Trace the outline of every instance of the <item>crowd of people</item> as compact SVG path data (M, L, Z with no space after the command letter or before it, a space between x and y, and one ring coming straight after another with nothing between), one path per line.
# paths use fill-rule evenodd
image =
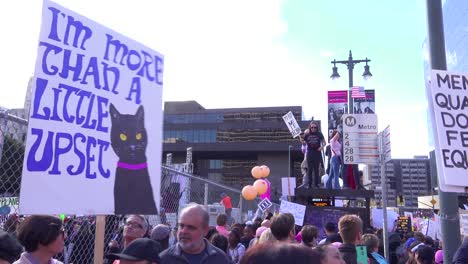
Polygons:
M170 226L161 224L151 227L147 219L141 215L128 215L125 219L120 239L116 236L109 241L105 257L101 262L110 264L185 263L272 264L276 263L345 264L367 263L372 264L438 264L443 263L443 244L419 232L410 232L405 234L389 233L389 260L384 257L382 241L382 231L371 228L363 228L363 222L358 215L343 215L337 223L329 222L324 225L325 238L320 236L320 230L315 226L306 224L301 227L296 226L294 216L288 213L270 214L263 219L259 218L243 223L228 224L226 214L217 215L216 226L209 226L209 215L204 205L190 204L180 211L176 233ZM21 264L59 264L64 263L85 264L94 263L93 254L77 248L72 250L68 247L70 239L79 235L84 236L77 232L82 226L78 227L76 222L72 225L64 225L61 219L53 216L35 215L24 218L15 230L0 231L0 264L10 263ZM455 255L452 263L468 263L468 240L465 240ZM89 237L81 237L83 241L92 242L94 238L91 232ZM74 257L66 251L74 251Z

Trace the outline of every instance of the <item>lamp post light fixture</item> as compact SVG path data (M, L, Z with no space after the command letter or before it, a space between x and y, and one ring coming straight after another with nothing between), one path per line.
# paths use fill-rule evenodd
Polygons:
M366 65L364 67L364 72L362 76L363 76L364 80L367 80L371 78L372 76L372 75L369 69L371 67L367 65L369 64L367 64L369 60L368 61L366 56Z
M340 76L337 70L338 68L336 66L336 60L335 60L332 62L334 65L332 69L333 71L331 76L329 77L333 80L337 80L336 79L340 78Z
M353 86L353 73L354 65L363 62L365 62L364 71L362 75L365 80L367 80L372 77L372 75L370 71L370 67L368 64L371 60L366 57L364 60L354 60L352 56L352 52L350 49L348 60L341 60L337 61L336 59L330 62L334 65L332 68L332 75L329 77L334 80L338 79L340 76L338 72L338 68L336 66L337 63L346 65L348 69L349 85L349 89L351 92L351 90ZM353 105L353 101L351 95L350 91L348 96L349 106L349 113L353 113L354 110Z
M354 65L360 63L365 63L364 70L362 75L365 80L367 80L373 76L370 71L370 67L368 64L371 60L366 57L365 59L357 60L353 59L352 53L350 49L349 53L348 60L338 60L334 59L331 63L333 64L332 71L332 75L329 77L333 80L337 80L340 76L336 64L343 64L347 66L348 70L349 85L348 98L348 102L349 106L348 109L348 113L350 114L354 113L354 108L352 95L351 91L353 86L353 75ZM343 187L350 188L347 180L347 175L345 171L346 165L345 167L342 158L342 165ZM353 173L357 181L356 184L358 188L362 186L359 180L358 169L357 165L353 165Z

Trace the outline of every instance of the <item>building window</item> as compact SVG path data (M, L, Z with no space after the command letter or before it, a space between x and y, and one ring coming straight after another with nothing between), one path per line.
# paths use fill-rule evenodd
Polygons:
M222 164L222 160L210 160L210 163L209 168L212 169L221 169L223 167Z
M179 143L183 142L192 143L216 143L216 129L179 129L177 130L164 130L163 137L164 143Z
M214 113L205 113L203 114L168 114L164 115L164 122L174 124L203 124L222 123L223 121L223 116L222 114Z

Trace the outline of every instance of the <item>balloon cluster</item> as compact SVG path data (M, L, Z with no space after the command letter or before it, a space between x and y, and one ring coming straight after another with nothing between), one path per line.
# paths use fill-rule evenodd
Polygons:
M253 200L258 196L256 195L261 195L267 192L268 188L268 184L265 180L261 179L264 178L268 177L270 173L270 169L265 165L261 165L263 166L256 166L252 168L251 173L254 178L257 179L254 183L253 185L248 185L243 187L242 191L242 195L245 200Z

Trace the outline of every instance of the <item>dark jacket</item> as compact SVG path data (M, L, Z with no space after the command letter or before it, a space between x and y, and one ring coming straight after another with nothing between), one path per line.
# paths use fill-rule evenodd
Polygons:
M230 263L229 259L225 253L221 250L211 244L208 240L204 239L205 244L206 246L205 251L207 252L207 256L203 259L200 264L228 264ZM178 243L160 253L161 260L161 264L189 264L187 257L183 256L182 251Z
M342 244L339 249L340 252L346 264L357 264L357 258L356 245L350 244ZM367 253L368 263L373 264L379 264L376 259L375 260L369 252Z
M326 238L326 242L329 243L340 242L342 243L343 241L339 233L335 233L330 235Z
M454 255L452 264L460 264L464 263L464 264L468 263L468 238L465 238L462 244L457 250Z
M356 250L355 245L351 244L342 244L339 248L339 250L346 264L357 264L357 254Z

